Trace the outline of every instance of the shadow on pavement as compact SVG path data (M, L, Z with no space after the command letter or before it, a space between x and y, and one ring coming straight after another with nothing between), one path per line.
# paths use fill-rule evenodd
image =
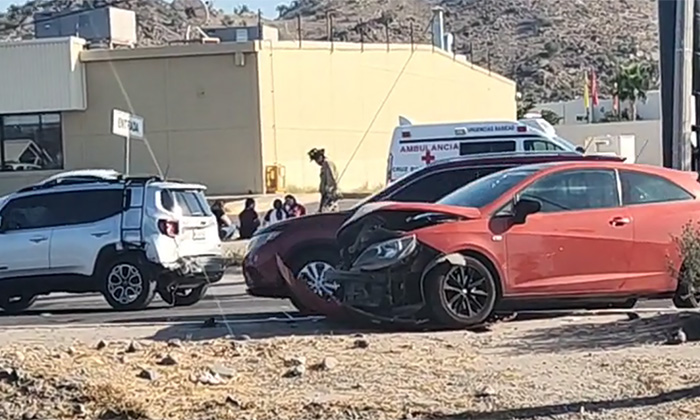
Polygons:
M516 341L502 345L515 353L545 353L561 351L574 351L618 348L663 342L670 333L682 327L691 341L700 339L700 320L697 314L665 314L633 320L623 319L611 322L592 322L582 323L574 318L570 324L546 328L539 328L527 333Z
M175 338L192 341L208 340L230 336L240 338L245 338L258 339L276 337L316 335L366 333L379 331L374 329L353 327L346 324L339 324L317 317L304 317L296 316L291 318L283 313L254 313L256 314L244 315L238 314L225 317L216 317L216 323L209 323L210 319L192 318L188 324L186 319L180 318L178 324L167 326L160 330L148 339L159 341L165 341Z
M586 412L592 413L623 409L640 408L678 401L685 399L700 397L700 384L690 387L662 393L656 395L615 400L581 401L570 403L539 406L485 412L469 411L452 415L440 416L430 415L431 419L452 420L461 420L465 419L484 420L552 418L568 414L578 414L583 406Z

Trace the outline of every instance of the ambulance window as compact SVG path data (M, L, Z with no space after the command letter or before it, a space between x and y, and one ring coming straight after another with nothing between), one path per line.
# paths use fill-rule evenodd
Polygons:
M460 145L460 155L464 156L465 155L488 153L511 152L516 150L516 145L515 141L497 141L495 142L462 142Z
M505 168L501 167L473 168L473 167L442 171L430 174L416 180L395 192L395 194L385 198L386 200L402 202L434 202L446 195L467 184L477 179Z
M563 150L562 148L551 142L544 140L524 140L524 151L556 151Z

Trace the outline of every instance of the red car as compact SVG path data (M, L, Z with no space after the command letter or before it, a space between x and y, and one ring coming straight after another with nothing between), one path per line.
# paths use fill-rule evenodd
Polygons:
M363 207L347 220L338 232L341 260L337 268L326 273L327 279L340 285L338 299L347 310L375 319L418 323L427 322L449 327L466 327L482 323L497 309L507 307L536 309L561 303L583 307L588 302L618 301L635 303L633 299L673 297L677 306L697 306L698 299L694 291L680 287L676 273L681 272L682 258L674 240L688 222L700 220L700 185L697 174L643 165L582 160L521 166L488 175L457 190L433 204L415 203L376 203Z
M289 298L303 312L309 308L290 292L276 265L277 254L288 265L294 277L302 279L313 292L324 297L337 294L337 285L326 280L324 274L340 260L336 240L336 231L353 212L364 204L380 201L413 202L433 202L460 187L488 174L512 167L541 162L602 160L620 162L620 158L605 156L586 156L576 153L498 153L488 155L468 156L455 159L435 162L398 180L374 195L367 198L350 210L337 213L315 214L283 221L259 230L251 240L243 264L243 271L249 294L254 296Z

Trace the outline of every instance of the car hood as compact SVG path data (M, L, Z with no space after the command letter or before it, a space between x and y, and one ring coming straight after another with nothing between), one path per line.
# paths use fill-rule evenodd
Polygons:
M357 210L350 218L346 220L341 229L368 215L376 213L389 211L421 213L432 214L443 214L468 219L476 219L481 217L481 212L478 208L470 207L462 207L428 203L417 203L411 202L407 203L393 202L378 202L368 204Z
M327 213L321 213L311 214L299 217L283 220L259 229L255 234L257 235L261 235L273 232L277 232L289 229L297 229L309 225L317 225L329 221L335 220L339 217L345 218L350 215L350 211L341 211L343 212Z

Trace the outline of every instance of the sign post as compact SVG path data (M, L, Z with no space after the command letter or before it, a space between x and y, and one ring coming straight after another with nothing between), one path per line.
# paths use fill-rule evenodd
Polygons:
M112 116L112 134L125 138L125 153L124 174L128 175L130 171L130 166L131 150L130 143L132 138L137 139L144 139L144 120L142 117L123 111L114 108Z

